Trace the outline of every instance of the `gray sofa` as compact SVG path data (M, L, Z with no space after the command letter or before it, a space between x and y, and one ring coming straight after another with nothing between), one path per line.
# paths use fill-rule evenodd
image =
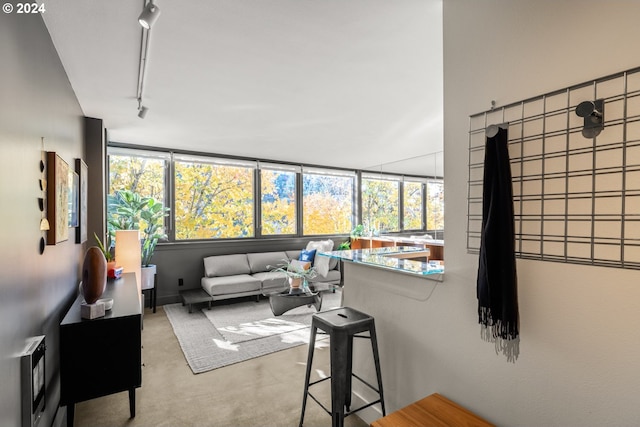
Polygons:
M220 300L248 296L259 295L286 289L288 285L285 273L269 271L281 264L286 260L298 259L301 251L288 251L268 252L211 256L204 258L204 276L201 280L201 287L215 300ZM309 285L314 285L319 283L329 285L339 285L341 281L341 273L338 268L338 260L331 258L329 262L329 270L326 276L317 275Z

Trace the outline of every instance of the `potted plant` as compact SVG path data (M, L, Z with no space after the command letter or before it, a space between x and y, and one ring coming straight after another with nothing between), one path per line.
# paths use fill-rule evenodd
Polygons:
M358 249L362 248L362 242L357 241L364 235L364 227L362 224L358 224L350 233L351 243L350 248L353 249Z
M115 270L116 262L113 253L111 249L112 245L111 244L111 236L109 233L107 234L106 245L104 245L102 241L94 231L94 236L100 250L104 255L107 262L107 272L108 276L111 270Z
M163 231L164 219L168 214L169 209L151 197L144 197L134 192L127 190L120 190L114 195L109 197L109 231L115 234L115 230L139 229L141 241L141 259L142 289L150 289L154 287L154 276L156 272L156 266L150 263L159 240L167 237Z
M317 273L315 267L305 267L311 263L305 262L293 259L295 260L285 260L275 268L270 271L275 272L279 272L284 273L289 283L292 292L299 291L300 287L304 288L308 285L308 281L316 277Z
M351 242L348 240L341 243L340 244L337 248L338 251L345 250L350 250L351 248Z

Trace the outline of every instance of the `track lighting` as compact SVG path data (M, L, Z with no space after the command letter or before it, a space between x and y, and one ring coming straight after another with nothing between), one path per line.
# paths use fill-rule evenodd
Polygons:
M157 5L154 4L152 0L147 3L139 17L138 20L141 26L146 29L150 29L158 18L160 14L160 10Z
M138 117L142 119L144 119L148 111L148 107L142 105L142 99L140 98L138 98Z
M144 106L141 106L143 107L139 108L138 116L139 118L144 119L148 111L148 108Z

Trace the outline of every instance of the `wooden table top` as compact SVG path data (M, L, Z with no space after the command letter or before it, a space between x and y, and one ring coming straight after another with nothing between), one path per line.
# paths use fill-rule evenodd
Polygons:
M479 417L468 410L437 393L435 393L424 398L386 416L377 420L370 424L371 427L449 427L453 426L458 427L495 427L494 425Z

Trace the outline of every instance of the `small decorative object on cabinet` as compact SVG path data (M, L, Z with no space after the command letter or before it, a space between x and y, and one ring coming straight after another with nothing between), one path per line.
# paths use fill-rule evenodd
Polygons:
M82 293L87 304L93 304L101 297L104 292L106 286L107 272L106 260L103 254L99 248L94 246L89 248L86 253L84 259L82 271Z

